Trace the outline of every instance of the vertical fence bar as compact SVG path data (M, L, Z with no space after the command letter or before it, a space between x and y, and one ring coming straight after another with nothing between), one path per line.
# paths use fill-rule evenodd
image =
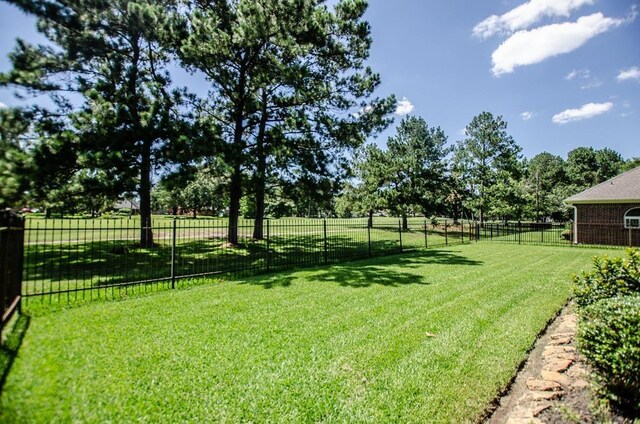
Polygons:
M402 233L402 227L401 220L399 220L399 235L400 251L402 254L403 250Z
M328 250L327 231L327 222L325 218L323 221L323 225L324 245L324 263L327 264L328 260Z
M171 288L175 290L176 272L176 239L177 225L177 221L174 217L172 224L172 234L171 257L171 264L170 268L171 278Z
M370 227L367 222L367 229L368 247L368 256L371 257L372 257L371 240L371 227Z
M522 225L520 221L518 221L518 244L521 244L522 230Z
M266 221L266 267L267 273L270 269L270 221L268 218Z
M425 248L428 248L428 244L427 227L427 221L425 218L424 223L424 234Z
M448 246L448 236L447 225L447 221L445 218L444 225L445 242L445 246Z
M464 222L465 221L461 220L461 241L463 245L464 243Z

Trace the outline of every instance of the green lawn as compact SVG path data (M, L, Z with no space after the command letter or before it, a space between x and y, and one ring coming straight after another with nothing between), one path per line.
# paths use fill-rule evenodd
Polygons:
M501 389L505 387L546 322L562 307L570 293L570 274L590 267L590 258L603 250L478 243L342 264L322 269L302 270L159 293L118 302L97 303L33 317L0 397L0 422L312 422L469 422L481 417ZM608 253L620 256L620 249Z

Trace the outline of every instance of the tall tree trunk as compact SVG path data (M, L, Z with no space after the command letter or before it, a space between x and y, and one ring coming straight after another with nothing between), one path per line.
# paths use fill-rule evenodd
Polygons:
M408 230L408 220L406 212L405 212L403 213L402 214L402 230L404 231Z
M368 228L373 228L373 217L374 211L373 209L369 209L368 214Z
M153 247L154 243L153 237L151 217L151 141L144 140L143 145L143 149L141 157L140 182L139 192L140 202L140 213L141 217L140 226L140 247Z
M241 70L238 84L236 92L239 97L235 106L233 145L231 149L233 167L230 184L230 198L229 211L228 234L228 242L233 245L237 244L239 239L238 234L238 224L240 212L240 203L242 196L242 167L244 151L243 137L244 135L244 124L245 100L246 76L245 72Z
M257 164L254 179L255 211L253 235L253 239L262 240L264 237L265 194L266 186L266 152L265 147L266 125L268 118L267 105L268 97L266 91L263 90L261 98L262 104L261 114L256 142L256 156Z
M230 201L229 212L228 235L228 242L233 245L237 244L239 239L238 236L238 226L240 207L240 202L242 195L242 177L240 164L233 165L234 166L230 184Z

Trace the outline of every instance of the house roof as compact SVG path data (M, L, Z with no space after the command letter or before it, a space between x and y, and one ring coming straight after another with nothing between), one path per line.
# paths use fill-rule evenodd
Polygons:
M629 203L640 202L640 166L639 166L595 186L585 190L571 197L565 199L565 203L572 204L597 203Z

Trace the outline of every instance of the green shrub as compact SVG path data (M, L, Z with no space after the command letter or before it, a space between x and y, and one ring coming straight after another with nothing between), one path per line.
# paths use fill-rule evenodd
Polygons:
M579 348L590 364L596 376L601 394L623 410L634 415L640 414L640 296L622 296L609 299L603 299L582 309L578 331L578 344Z
M593 258L594 269L589 272L583 272L581 276L574 277L574 298L576 303L580 306L586 306L602 299L635 294L640 294L640 251L637 249L627 249L627 258L610 258L607 256Z

